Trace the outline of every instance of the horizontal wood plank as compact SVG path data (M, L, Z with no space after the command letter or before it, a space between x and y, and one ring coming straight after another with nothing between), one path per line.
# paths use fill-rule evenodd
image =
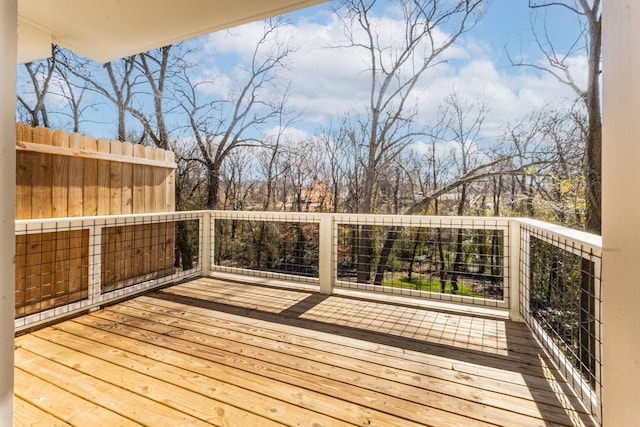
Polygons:
M37 407L32 405L19 397L14 398L14 404L15 412L21 416L15 418L14 427L58 427L69 426L71 425L59 419L45 411Z
M123 425L209 425L418 426L596 426L525 326L504 320L348 297L320 295L307 290L250 285L207 278L201 278L158 291L16 338L16 368L20 381L16 381L17 416L37 423L39 417L77 425L75 407L105 414L93 414L102 426L114 417L122 417ZM57 399L71 399L57 406ZM47 406L39 402L45 394Z
M20 141L16 141L16 150L21 151L39 153L78 158L109 161L113 162L134 164L152 166L163 168L176 169L176 163L171 161L163 160L150 159L139 157L131 157L94 150L88 150L84 149L78 150L60 146L45 145L40 143L35 143Z

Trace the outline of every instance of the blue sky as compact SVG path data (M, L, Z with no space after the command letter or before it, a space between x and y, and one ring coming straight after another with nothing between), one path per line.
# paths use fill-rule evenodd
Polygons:
M533 110L547 104L557 105L563 102L570 103L575 97L573 92L549 75L529 68L513 67L508 60L506 49L516 58L522 53L530 62L540 62L541 54L532 46L531 19L527 0L490 0L486 14L475 28L462 37L446 54L447 62L427 71L416 89L421 111L420 120L426 123L433 119L442 101L453 89L474 100L486 102L490 109L481 137L487 140L497 140L506 124L516 122ZM368 93L368 81L363 72L366 68L366 58L352 49L330 49L344 39L339 22L331 14L331 3L326 3L286 15L291 24L284 32L299 49L291 56L290 71L281 76L291 84L289 106L302 114L291 133L301 138L328 124L345 112L365 110ZM202 61L202 73L210 76L218 75L216 86L212 91L222 95L226 91L225 84L231 85L237 61L248 57L262 29L262 23L252 23L242 27L198 38L190 45L205 49L207 60ZM537 22L547 22L550 37L569 39L578 30L573 19L557 9L539 12ZM576 57L572 61L577 80L584 80L584 58Z
M517 57L521 52L532 62L541 61L540 53L531 46L530 15L526 0L489 0L487 12L474 29L463 36L446 54L447 62L427 71L416 88L416 98L420 108L419 120L426 125L433 120L443 99L454 90L474 100L485 102L490 108L481 137L488 141L496 141L507 123L515 123L533 110L547 104L569 102L575 97L570 89L556 81L553 77L531 69L511 66L504 49ZM368 81L363 72L366 68L366 59L352 49L334 49L343 39L342 27L331 11L331 3L325 3L286 15L290 23L281 34L298 48L289 58L290 62L289 70L281 75L283 84L290 83L289 108L301 113L300 118L289 131L292 136L304 138L333 122L346 112L362 112L367 104ZM202 97L225 96L232 88L244 61L248 60L263 28L263 23L257 22L187 41L186 45L196 51L194 59L198 64L195 79L216 78L215 84L203 88ZM557 40L569 40L578 29L574 21L556 9L539 13L538 22L547 21L549 34ZM95 136L111 138L115 132L115 120L104 116L109 106L103 106L101 112L91 119L107 122L103 125L87 122L81 131ZM572 58L577 81L583 79L585 65L584 58ZM385 23L394 25L388 18Z

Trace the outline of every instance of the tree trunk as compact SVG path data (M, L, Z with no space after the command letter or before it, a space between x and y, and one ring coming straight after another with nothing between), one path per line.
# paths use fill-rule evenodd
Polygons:
M457 232L455 255L453 266L453 271L451 279L451 294L457 294L459 289L458 280L458 274L462 269L462 253L463 233L463 229L458 229Z
M384 273L388 266L387 266L390 256L392 250L400 230L400 227L392 227L389 231L385 240L381 253L379 262L377 266L376 275L374 281L374 285L381 286L383 282L384 277Z
M580 305L580 314L579 318L580 322L579 336L580 358L583 373L592 387L595 386L595 375L596 361L595 357L596 337L595 306L595 281L594 277L595 273L595 264L586 258L581 258L581 282Z
M217 166L209 166L207 172L207 209L213 210L217 209L218 201L218 194L220 182L219 170Z
M193 268L193 251L189 241L189 235L186 221L178 221L176 224L176 254L175 264L176 268L181 266L184 271Z
M444 247L442 239L442 229L436 229L437 238L437 242L439 261L440 292L445 294L446 288L447 277L446 270L446 263L444 251Z
M409 283L412 279L413 271L414 269L415 259L417 255L418 248L420 244L421 236L421 228L417 228L416 235L413 246L412 251L411 257L407 271L407 277L409 281Z
M372 245L373 228L369 225L362 225L360 229L359 237L357 241L357 260L356 264L357 278L357 283L369 283L371 271Z
M602 47L602 39L601 16L596 8L589 13L589 61L587 97L586 102L589 124L586 146L586 159L585 163L586 169L587 205L586 224L586 231L601 234L601 198L602 156L602 121L600 103L600 82Z
M373 252L373 228L369 225L361 226L358 252L357 271L357 279L358 283L369 283L371 270L371 260ZM376 175L374 166L375 162L371 151L368 165L365 169L364 174L364 179L363 200L361 212L368 214L373 213L373 197Z

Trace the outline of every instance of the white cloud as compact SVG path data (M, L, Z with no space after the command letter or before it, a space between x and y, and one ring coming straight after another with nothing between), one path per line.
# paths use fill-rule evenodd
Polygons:
M482 134L485 139L496 139L507 123L519 120L535 109L551 102L576 97L571 88L559 83L553 76L526 68L497 65L499 55L486 43L470 34L448 50L442 59L447 61L426 71L415 88L412 104L419 108L418 120L423 124L433 122L440 104L454 89L469 98L483 100L490 106ZM313 127L325 125L332 119L347 112L365 112L369 101L370 81L368 58L365 49L338 47L345 44L343 24L337 17L328 14L321 19L312 21L302 19L295 23L281 28L279 40L288 40L297 50L290 55L290 67L279 76L290 83L288 108L302 113L301 120L307 133L313 133ZM222 96L233 88L234 77L240 74L240 69L230 69L227 64L250 59L257 40L263 35L264 23L256 22L229 31L212 34L204 39L205 52L218 62L208 65L209 69L204 71L203 80L214 77L214 83L205 87L209 94ZM404 30L392 12L374 21L381 38L388 41L390 48L394 40L400 39ZM586 73L585 58L578 57L567 60L579 86L584 83Z
M286 145L289 144L296 144L302 141L306 141L310 139L311 135L306 131L302 129L291 127L284 128L276 126L277 127L273 127L265 129L262 134L265 141L274 140L279 137L282 144Z

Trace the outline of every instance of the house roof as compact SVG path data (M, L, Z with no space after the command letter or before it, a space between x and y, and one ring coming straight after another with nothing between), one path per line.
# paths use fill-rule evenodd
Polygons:
M205 34L317 4L326 0L109 0L88 1L83 0L18 0L18 62L22 63L44 58L51 54L51 43L55 43L99 62L106 62Z

